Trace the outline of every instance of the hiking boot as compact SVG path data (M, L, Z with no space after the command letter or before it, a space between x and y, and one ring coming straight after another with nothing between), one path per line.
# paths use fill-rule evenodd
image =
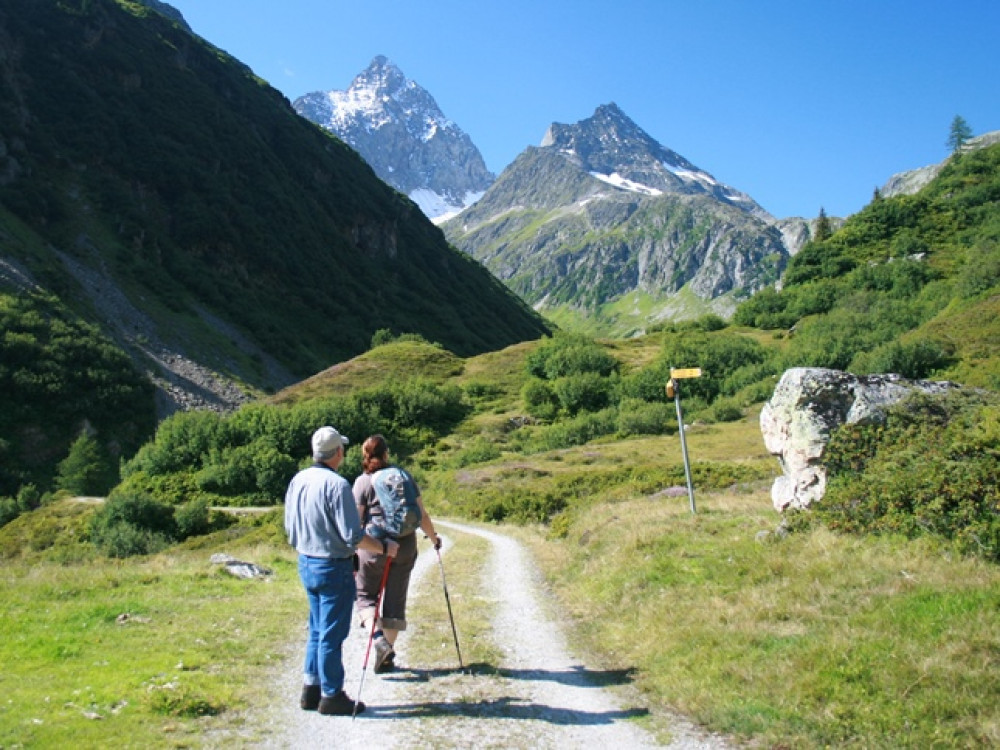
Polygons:
M376 664L374 671L380 674L387 673L393 671L395 667L394 659L395 657L395 653L393 649L380 664Z
M350 716L355 713L355 702L342 690L331 696L323 696L319 702L318 707L318 713L325 715ZM356 713L362 713L366 707L364 703L359 701L357 705Z
M374 640L375 652L375 662L374 669L377 673L381 671L386 662L394 657L394 651L392 646L384 636L379 636Z
M320 685L303 685L300 701L300 705L303 710L312 711L317 710L321 699L321 689Z

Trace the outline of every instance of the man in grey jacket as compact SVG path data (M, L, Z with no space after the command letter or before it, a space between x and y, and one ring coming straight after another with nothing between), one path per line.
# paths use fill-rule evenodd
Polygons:
M316 710L325 715L351 715L355 710L354 702L344 691L343 642L349 633L352 609L356 594L353 560L357 548L395 557L399 545L392 540L380 541L364 533L349 483L336 472L343 460L348 439L332 427L323 426L312 435L313 465L297 473L291 481L286 492L284 525L290 543L299 554L298 562L299 574L309 602L309 628L305 654L304 681L300 704L304 710ZM358 702L357 712L364 711L364 704Z

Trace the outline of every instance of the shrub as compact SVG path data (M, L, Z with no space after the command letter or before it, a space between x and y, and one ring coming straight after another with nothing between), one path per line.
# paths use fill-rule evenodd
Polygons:
M904 342L895 340L882 345L869 352L861 352L851 360L850 371L861 374L878 373L896 373L910 379L920 379L930 377L935 371L945 368L952 360L943 346L935 340L927 338L918 338Z
M0 497L0 528L19 516L21 512L15 499L4 497Z
M957 291L962 297L970 298L989 290L1000 284L1000 244L993 240L988 240L970 249L966 262L957 276Z
M477 436L465 447L456 453L453 460L453 464L458 468L474 464L486 462L501 457L501 450L495 443L481 436Z
M90 536L95 545L110 557L126 557L158 551L177 538L177 527L172 507L154 500L146 495L113 493L93 518L91 523Z
M575 415L581 412L594 412L606 407L610 404L612 385L610 379L595 373L581 373L560 378L552 383L552 387L555 395L558 399L562 411L570 415Z
M932 536L952 542L960 551L1000 562L1000 410L996 397L959 391L939 399L916 393L890 410L884 427L847 425L834 433L823 458L832 476L825 497L816 507L817 515L831 528L851 533L902 534L909 537Z
M635 435L651 435L664 434L676 431L676 414L673 406L665 403L651 403L638 399L624 399L619 403L617 426L617 434L623 437L627 437Z
M560 449L584 444L597 437L614 434L617 428L617 408L609 408L598 412L584 413L574 418L565 420L554 424L533 429L526 434L520 431L513 433L513 441L526 453Z
M186 503L178 507L174 514L178 539L183 540L193 536L203 535L215 530L209 505L206 499L201 498Z
M543 380L536 378L531 378L522 386L521 397L528 414L538 419L551 420L557 415L559 408L559 402L550 384Z
M714 422L730 422L737 421L743 417L743 413L739 404L735 399L729 398L719 398L709 408L702 413L702 418Z
M118 482L118 472L117 467L93 436L83 432L71 446L68 456L57 465L56 487L77 495L104 495Z
M529 375L542 379L551 380L571 375L590 373L607 376L619 369L619 361L593 340L579 334L558 334L553 338L547 339L527 356L525 365Z

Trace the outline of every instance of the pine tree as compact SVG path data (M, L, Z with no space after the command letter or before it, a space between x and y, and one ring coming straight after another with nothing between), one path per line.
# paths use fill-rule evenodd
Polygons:
M821 207L816 223L813 240L817 242L823 241L829 238L832 233L832 229L830 221L823 207Z
M973 135L971 128L965 119L959 115L956 115L951 124L948 139L946 144L953 154L961 149L961 148Z
M68 456L57 466L56 486L77 495L103 495L117 482L117 473L111 461L94 437L85 432L72 444Z

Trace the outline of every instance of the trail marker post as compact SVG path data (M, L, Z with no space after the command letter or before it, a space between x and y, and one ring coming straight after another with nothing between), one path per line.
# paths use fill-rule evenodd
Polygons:
M695 515L696 509L690 465L686 443L685 431L680 396L680 385L678 380L699 377L703 374L701 368L687 368L679 369L671 367L670 372L671 377L666 386L666 393L669 398L673 398L675 402L685 473L691 513Z

